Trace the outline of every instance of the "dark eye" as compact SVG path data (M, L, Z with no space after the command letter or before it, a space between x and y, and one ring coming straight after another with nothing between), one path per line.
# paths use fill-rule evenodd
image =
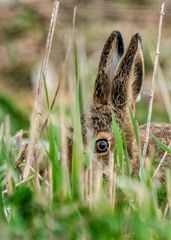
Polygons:
M96 152L98 153L102 153L107 151L109 147L109 144L107 140L105 139L99 139L101 140L97 140L95 146Z

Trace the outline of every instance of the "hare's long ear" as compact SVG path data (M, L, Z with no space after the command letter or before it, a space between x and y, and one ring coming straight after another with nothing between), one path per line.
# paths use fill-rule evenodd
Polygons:
M132 38L130 42L130 44L127 51L121 60L118 67L113 80L112 81L111 98L114 108L118 109L122 111L123 111L124 107L130 106L131 107L134 103L141 90L142 85L144 76L144 63L142 51L141 46L141 38L139 34L137 32Z
M117 31L113 31L107 40L105 44L101 55L98 72L97 77L95 83L94 93L93 98L94 102L102 104L107 104L109 99L110 93L110 89L111 85L110 84L111 81L114 77L114 73L118 64L119 61L124 52L124 46L122 38L121 33Z

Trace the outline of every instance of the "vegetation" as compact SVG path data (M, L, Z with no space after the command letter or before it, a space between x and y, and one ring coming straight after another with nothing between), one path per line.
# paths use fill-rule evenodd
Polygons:
M113 115L112 123L115 141L114 156L113 163L117 170L113 176L112 197L106 193L112 189L101 176L100 181L100 190L95 192L96 186L90 184L87 195L84 191L87 187L86 182L81 180L85 173L81 166L85 166L91 171L91 159L94 148L94 140L85 155L83 151L80 120L80 115L87 104L86 100L92 83L85 84L83 76L88 77L91 73L81 70L81 64L82 60L78 52L79 45L76 41L72 51L70 50L71 59L67 59L63 68L61 87L57 97L54 110L50 106L51 102L45 76L43 75L44 96L47 106L43 113L49 120L44 131L40 131L39 141L34 147L34 162L27 177L23 178L25 167L27 145L20 146L25 139L20 131L14 138L14 134L19 129L29 129L28 117L24 114L6 97L0 97L0 104L1 109L0 116L0 206L0 239L79 239L84 240L93 239L136 239L140 240L153 239L171 239L171 173L168 169L166 176L166 180L162 185L153 177L156 167L151 162L145 172L143 164L139 141L137 121L130 110L136 143L139 151L141 174L132 179L130 175L130 164L124 137L124 132L120 133L117 123ZM69 174L66 167L67 155L66 135L68 130L65 125L66 121L74 125L74 142L72 150L72 174ZM144 111L144 104L139 103L137 117L139 121L143 123L147 115ZM171 149L154 137L154 141L168 154L171 154ZM20 33L26 28L31 28L30 22L25 21L25 28L20 28L20 21L16 23ZM165 112L162 117L160 111L157 117L164 120L169 120ZM73 93L69 103L65 99L69 93ZM29 12L34 21L37 17L33 11ZM66 70L72 63L70 74ZM67 73L70 77L70 86L67 80ZM89 65L84 58L84 66Z
M44 157L48 160L46 167L51 175L47 178L46 173L40 177L37 172L31 172L27 179L22 180L22 162L19 168L14 164L17 158L19 150L16 144L12 143L8 135L9 129L8 120L1 129L0 150L1 191L0 206L0 227L4 230L0 232L0 237L3 239L58 239L170 239L171 235L170 226L171 226L170 205L171 194L170 189L171 176L168 171L166 184L160 184L153 178L154 168L149 167L149 171L145 172L145 176L142 178L131 179L129 171L129 161L127 171L116 172L116 177L114 183L114 198L112 202L106 195L106 184L102 180L99 193L95 197L93 191L89 198L83 200L82 195L82 184L80 180L80 158L89 167L87 160L90 156L81 156L80 147L78 143L74 145L72 160L72 164L77 171L72 171L72 183L68 184L69 175L65 175L65 170L58 160L61 143L58 136L62 134L60 129L53 124L50 119L49 128L49 135L47 152ZM118 156L115 160L115 164L122 167L125 155L124 144L117 128L115 120L113 125L118 141L115 148ZM136 122L133 120L135 131L135 136L137 133ZM171 150L164 147L169 152Z

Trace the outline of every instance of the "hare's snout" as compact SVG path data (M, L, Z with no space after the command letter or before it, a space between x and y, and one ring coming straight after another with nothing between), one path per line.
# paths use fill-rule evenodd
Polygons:
M106 180L110 180L113 174L114 168L114 163L113 152L109 151L105 153L107 154L100 155L102 154L94 154L92 160L92 168L93 172L97 173L97 172Z

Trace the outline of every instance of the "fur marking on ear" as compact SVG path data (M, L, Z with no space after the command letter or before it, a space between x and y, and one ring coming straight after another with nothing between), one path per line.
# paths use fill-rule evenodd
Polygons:
M111 80L113 79L115 71L124 51L124 46L121 33L118 31L113 31L110 35L105 44L103 48L100 60L99 65L98 73L96 78L94 92L94 96L93 98L95 102L102 104L107 104L109 100L111 84Z
M119 64L116 72L112 82L111 99L112 102L114 107L121 110L126 106L130 107L131 106L136 103L135 102L137 97L140 92L142 85L144 74L144 68L142 52L141 47L141 38L139 34L139 32L132 37L128 48L126 53L125 54L122 58Z

